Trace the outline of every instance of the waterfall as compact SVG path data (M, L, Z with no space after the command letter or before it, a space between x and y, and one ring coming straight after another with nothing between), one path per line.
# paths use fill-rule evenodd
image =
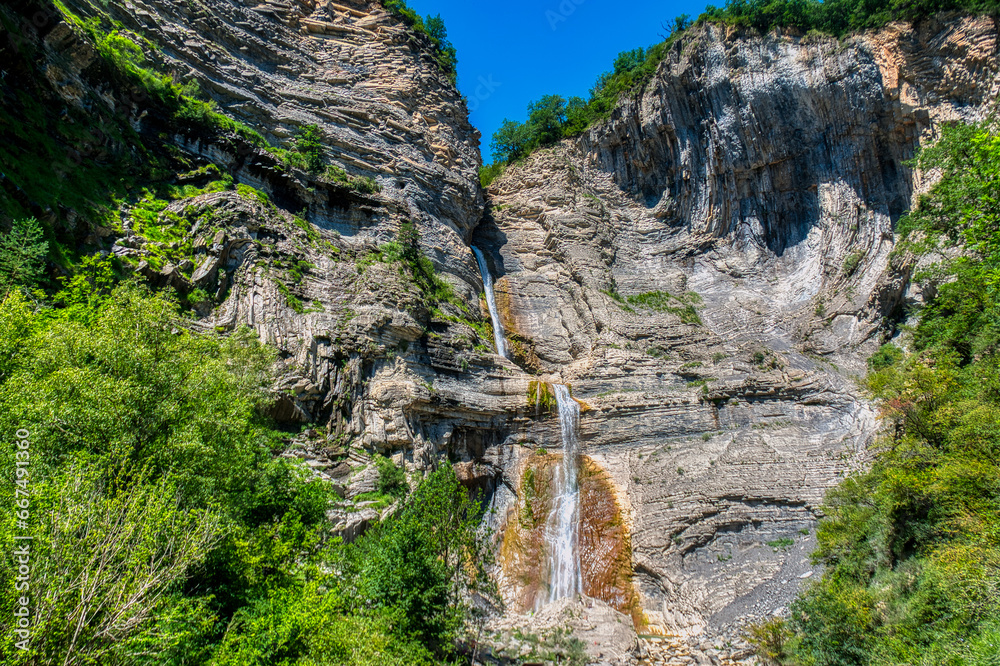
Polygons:
M550 588L549 601L576 596L582 593L582 580L579 550L579 493L578 478L579 457L577 437L580 417L580 406L572 397L568 387L556 384L554 388L559 414L563 447L563 457L554 470L554 494L553 507L548 520L546 537L549 545L550 575Z
M493 285L493 279L488 267L484 254L477 248L472 246L472 250L475 256L481 272L488 306L492 321L496 349L496 353L501 356L507 357L507 348L504 331L497 307Z

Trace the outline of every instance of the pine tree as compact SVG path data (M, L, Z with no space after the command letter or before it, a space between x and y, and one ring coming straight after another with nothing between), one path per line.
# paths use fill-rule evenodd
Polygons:
M0 293L5 293L16 287L34 287L42 276L45 258L48 251L48 242L43 240L44 234L41 223L33 217L14 221L10 232L0 239Z

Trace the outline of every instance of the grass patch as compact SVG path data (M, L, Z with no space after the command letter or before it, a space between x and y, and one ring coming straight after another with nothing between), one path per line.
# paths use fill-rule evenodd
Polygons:
M686 324L702 325L702 322L694 305L702 303L700 296L694 292L690 292L681 296L676 296L664 291L652 291L626 297L627 304L644 309L660 312L665 312L676 315Z

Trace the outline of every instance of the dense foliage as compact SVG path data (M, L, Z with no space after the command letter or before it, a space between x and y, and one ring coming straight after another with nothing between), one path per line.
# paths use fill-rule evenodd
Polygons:
M404 477L385 460L383 490L403 498L396 513L350 547L330 538L327 516L334 490L298 464L276 456L286 437L265 418L274 354L246 329L227 335L192 333L174 299L131 282L116 286L109 263L90 259L56 296L43 301L40 292L26 299L22 285L11 290L0 306L0 430L8 441L19 428L31 432L29 517L25 528L11 511L0 521L0 547L12 553L17 535L32 535L30 652L17 651L11 631L0 636L0 662L11 664L432 664L448 660L456 636L471 615L466 601L469 591L491 592L481 569L491 561L475 536L480 507L460 486L450 466L437 470L408 497ZM0 502L15 505L15 448L5 444ZM12 568L4 567L0 576L0 613L11 618L18 597Z
M47 263L40 277L41 286L53 287L53 275L73 272L81 258L101 248L101 239L121 229L123 216L144 205L148 190L162 202L195 196L185 184L199 183L214 175L225 189L233 189L232 174L209 173L172 144L171 137L180 134L210 141L228 153L269 153L277 169L310 171L312 177L368 194L381 190L375 179L348 174L341 165L329 164L325 158L324 136L316 125L304 125L283 148L271 144L260 133L222 114L192 80L182 84L170 73L162 52L136 32L111 19L103 2L78 0L68 3L29 2L0 5L0 59L4 64L0 91L0 233L37 217L40 226L47 252ZM44 73L46 56L33 30L44 22L64 21L82 42L92 46L97 57L84 71L83 101L71 104L55 93Z
M839 37L849 32L878 28L894 20L919 20L940 12L957 11L975 14L995 14L1000 8L996 0L893 0L887 2L876 2L869 0L728 0L724 8L709 6L699 20L748 26L762 32L776 27L797 29L804 32L812 30Z
M43 272L45 258L48 252L48 242L44 240L44 232L41 224L34 218L15 219L10 231L0 238L0 297L5 296L10 289L22 286L29 288L35 287L39 282Z
M506 119L490 142L496 163L481 168L481 183L485 187L502 172L502 165L526 156L539 147L551 145L561 139L579 135L594 122L609 115L621 95L641 89L652 77L674 41L694 24L687 15L681 15L665 28L669 34L665 41L649 47L619 53L611 71L601 74L590 91L589 98L572 97L567 100L557 95L548 95L528 104L528 118L524 123ZM723 8L709 5L697 21L698 25L710 22L743 26L764 32L776 27L840 36L850 32L880 27L893 20L917 20L941 12L953 10L976 14L1000 14L1000 3L994 0L892 0L888 3L866 0L728 0Z
M886 430L871 471L850 478L828 495L815 558L827 567L825 576L794 604L789 628L773 623L757 629L756 639L773 663L834 665L901 664L996 664L1000 656L1000 327L1000 136L991 125L946 127L941 140L919 156L920 169L940 169L943 178L900 225L901 252L936 253L940 261L917 277L934 296L921 311L911 335L911 354L889 344L872 358L866 385L881 410Z

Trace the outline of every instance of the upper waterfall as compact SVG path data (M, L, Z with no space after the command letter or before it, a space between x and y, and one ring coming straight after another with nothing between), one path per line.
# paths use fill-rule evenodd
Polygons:
M493 285L493 279L486 261L484 254L477 247L471 247L475 256L481 272L488 306L492 322L494 332L496 351L498 355L508 357L507 346L503 326L499 316Z

